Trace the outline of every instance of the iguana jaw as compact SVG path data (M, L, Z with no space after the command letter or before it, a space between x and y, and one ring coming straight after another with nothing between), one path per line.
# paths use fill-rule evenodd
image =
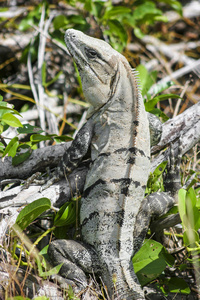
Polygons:
M118 62L121 56L119 53L112 49L110 45L105 42L102 43L102 40L95 39L86 35L79 31L72 29L67 29L65 36L65 40L67 47L77 66L81 77L83 93L88 102L92 105L89 114L92 114L108 102L112 94L113 87L115 82L115 78L118 68Z

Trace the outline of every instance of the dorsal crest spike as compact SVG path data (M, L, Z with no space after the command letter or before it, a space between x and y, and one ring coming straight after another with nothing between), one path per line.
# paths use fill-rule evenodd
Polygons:
M141 83L139 74L139 70L138 72L135 68L132 68L131 70L131 74L132 73L135 84L136 89L138 90L141 95Z

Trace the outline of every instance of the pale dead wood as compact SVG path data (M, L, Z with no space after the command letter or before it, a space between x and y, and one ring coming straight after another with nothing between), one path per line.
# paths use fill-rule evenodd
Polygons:
M184 155L186 153L194 146L200 141L200 120L198 120L196 124L195 124L187 130L188 131L183 130L184 134L182 137L181 135L180 144L182 148L182 155ZM151 172L153 172L159 164L163 162L168 160L168 158L170 155L170 150L169 148L163 153L162 153L159 155L152 161L151 166ZM174 147L175 155L178 155L179 141L177 141L174 143ZM175 133L174 137L176 135Z
M151 152L153 154L159 151L168 145L179 137L182 137L183 149L185 153L195 145L199 141L200 129L200 102L186 110L181 114L172 119L169 120L163 124L163 131L162 135L161 140L156 146L152 147ZM19 165L15 167L12 166L11 157L6 157L3 162L0 160L0 180L7 178L19 178L24 179L30 176L34 173L40 171L40 172L44 171L47 166L53 167L57 166L58 162L70 145L72 143L68 142L63 144L52 146L45 147L40 149L34 150L28 160ZM158 164L167 159L169 153L163 154L158 158L152 162L152 170L154 170Z
M200 117L200 102L198 102L198 103L192 106L179 115L178 115L174 118L167 121L162 125L163 129L161 139L159 143L153 147L152 146L151 153L153 154L162 149L168 144L174 140L180 137L183 137L194 125L197 129L197 142L198 140L198 132ZM191 147L189 145L189 141L185 141L185 144L188 144L187 148ZM196 140L192 142L193 138L192 137L191 141L192 145Z
M16 8L18 7L13 7L6 11L1 11L0 14L0 18L12 18L17 17L24 13L27 9L24 7Z
M151 94L157 93L156 92L156 86L159 85L164 84L172 80L178 79L179 78L186 74L187 74L195 70L196 70L197 74L199 72L200 64L200 59L197 60L191 64L179 69L178 70L173 72L169 75L158 81L156 84L152 85L152 86L148 92Z
M40 171L45 171L45 168L49 166L56 167L60 159L68 148L70 146L71 142L67 142L67 143L60 144L52 146L47 146L47 147L34 150L28 160L24 161L23 163L19 165L14 167L12 164L12 160L11 157L5 157L4 161L0 160L0 181L7 178L17 178L24 179L30 176L34 173Z
M22 117L19 116L18 119L22 122L37 120L39 115L38 114L38 110L36 109L29 110L25 112L22 112L21 115ZM66 110L67 115L76 114L81 114L82 112L81 106L77 104L68 103ZM53 111L52 112L50 108L51 113L54 113L56 117L60 120L62 119L63 111L63 106L55 106L57 107L53 107ZM56 119L56 123L58 122Z
M181 53L183 52L181 51L177 51L173 50L173 48L167 45L167 44L152 36L145 35L142 39L142 40L145 44L147 49L153 53L154 53L157 51L165 55L169 59L173 60L173 62L177 62L178 61L186 65L190 65L190 64L195 62L195 59L190 58L186 55Z
M19 186L6 191L0 194L1 201L0 206L0 214L13 216L7 222L3 221L0 225L4 233L10 225L14 224L19 211L18 208L23 205L30 203L35 200L44 197L50 198L52 205L58 205L59 207L71 198L71 192L72 190L74 195L82 193L88 168L88 164L78 168L69 176L69 182L66 182L66 178L61 180L47 189L41 192L40 190L40 186L32 185L27 189L23 190L23 186ZM183 154L190 150L194 145L200 141L200 102L187 110L175 118L163 124L163 134L159 146L152 147L152 152L158 151L181 136L181 140L180 140L183 150ZM29 168L28 175L32 171L41 167L40 161L43 160L41 154L46 155L49 149L49 153L47 161L50 165L50 158L57 158L54 162L58 161L58 153L54 154L56 149L60 150L59 155L60 159L69 146L68 144L66 148L63 148L67 143L63 145L51 146L41 149L35 150L31 159L24 163L26 172ZM171 150L167 149L166 151L155 158L151 163L151 173L162 162L168 159ZM6 158L5 161L7 165L6 170L10 169L10 176L13 176L12 172L15 168L11 166L11 162L9 158ZM178 153L179 143L177 140L174 144L175 153ZM15 175L19 177L19 170L20 166L18 166ZM6 177L0 174L2 179ZM39 161L34 165L36 159ZM5 176L5 167L4 165L4 174ZM32 160L32 166L30 163Z
M29 186L29 187L25 189L21 186L14 187L5 191L0 192L0 209L4 209L1 213L6 213L5 209L10 209L12 206L16 208L29 203L39 198L46 197L50 199L53 205L59 206L59 207L69 200L73 197L77 197L82 193L85 181L85 178L88 170L89 160L88 162L83 163L68 176L68 181L64 178L44 190L41 190L41 185L37 185L33 184ZM6 212L9 213L9 211Z

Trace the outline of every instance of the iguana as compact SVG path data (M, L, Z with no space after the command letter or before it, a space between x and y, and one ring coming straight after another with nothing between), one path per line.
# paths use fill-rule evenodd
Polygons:
M87 175L81 203L80 213L81 241L63 240L57 240L52 242L49 247L49 255L54 265L63 263L60 274L81 288L87 287L87 279L85 273L98 273L106 287L110 296L119 299L144 299L144 294L133 269L132 258L141 245L146 233L151 215L161 215L167 212L174 202L172 197L160 195L160 202L154 201L154 194L143 200L150 167L150 142L149 123L138 84L137 73L131 69L126 58L116 51L104 41L90 37L75 29L67 29L65 36L65 40L67 47L77 66L81 79L84 96L91 105L88 111L87 121L77 134L69 149L64 155L58 172L68 174L78 165L91 146L91 164ZM112 282L115 277L115 284Z

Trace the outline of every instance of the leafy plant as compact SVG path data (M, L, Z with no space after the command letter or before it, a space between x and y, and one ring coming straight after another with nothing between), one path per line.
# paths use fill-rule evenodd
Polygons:
M18 118L15 115L21 116L20 113L13 108L13 105L9 105L8 103L3 101L3 97L0 95L0 135L7 130L9 126L15 127L18 133L15 137L11 139L7 145L0 142L0 152L2 155L2 157L11 156L13 165L17 165L28 159L31 154L33 149L35 149L37 144L42 141L53 140L59 143L63 141L68 141L73 139L69 136L63 135L64 136L59 136L55 134L49 135L41 135L44 131L40 128L36 126L33 126L29 124L22 124ZM20 142L18 135L20 134L30 135L30 138L28 142ZM19 152L22 150L22 153Z
M167 20L158 4L163 3L170 6L181 14L182 12L180 1L168 0L164 0L155 2L151 1L132 1L119 6L112 4L112 1L94 0L79 1L71 0L66 1L66 3L74 7L74 14L67 16L63 14L56 16L53 20L53 25L50 29L50 33L53 38L64 44L63 36L66 29L72 27L79 30L85 31L92 26L101 32L114 48L121 52L126 46L131 37L132 31L137 38L142 38L144 34L148 34L151 26L156 22L166 22ZM153 281L158 277L158 282L157 287L162 290L165 295L169 292L179 293L180 292L188 294L190 291L187 285L182 279L176 278L166 278L164 270L167 265L172 266L174 261L173 257L167 254L163 246L155 241L148 240L133 259L134 268L142 285L146 284ZM0 150L4 157L5 155L12 156L14 165L19 164L29 157L33 149L35 149L40 141L52 140L59 142L70 138L63 136L50 135L44 136L43 132L40 128L26 124L22 125L15 115L20 115L16 111L0 98L0 129L2 134L10 126L17 128L17 136L11 140L7 146L1 142L0 146ZM179 198L179 209L184 230L183 241L189 253L193 255L189 260L198 266L199 260L194 260L194 256L199 253L199 237L198 233L199 225L199 207L200 205L197 190L180 191ZM140 73L142 92L145 102L146 110L159 116L165 121L167 117L163 112L155 107L158 102L170 98L181 98L173 94L160 94L167 88L174 84L170 81L163 85L155 84L157 77L157 72L154 71L149 73L144 66L138 66L137 69ZM55 214L52 227L38 237L28 250L24 241L16 246L24 251L30 258L31 254L31 247L35 247L43 237L52 232L58 237L71 225L73 226L77 217L77 203L73 201L66 204ZM26 206L20 213L15 224L22 228L18 232L18 239L22 238L22 230L29 226L39 218L43 218L47 213L51 207L50 202L47 198L42 198ZM40 19L42 5L46 2L46 18L48 18L51 8L47 2L42 1L38 6L34 7L20 23L19 29L23 31L31 29L34 26L38 26ZM148 194L158 190L163 190L162 174L166 164L165 162L159 166L151 176L148 182L146 191ZM43 277L58 272L59 268L47 270L45 260L42 259L47 255L47 246L39 254L34 256L38 269L38 274ZM48 88L58 79L62 72L60 70L54 78L47 82L46 69L45 62L42 67L42 84L48 94L50 94ZM36 37L35 42L27 46L21 59L26 61L28 51L32 52L32 62L37 58L38 38ZM29 136L28 142L21 143L19 139L19 134L24 134ZM71 288L68 293L69 299L76 299ZM34 100L27 97L26 100L34 102ZM18 93L12 93L21 99ZM13 298L21 300L21 296ZM21 259L13 255L14 259ZM184 268L184 263L179 268ZM38 258L41 254L42 258Z
M148 26L158 21L167 22L167 18L163 16L163 12L159 9L153 1L137 1L133 4L119 5L113 5L111 0L107 1L100 0L96 1L89 0L85 1L67 1L67 3L77 9L76 13L68 16L62 15L55 16L53 23L55 31L52 32L52 36L59 39L63 44L63 38L61 33L63 29L74 28L85 32L91 25L87 20L87 16L90 16L89 20L93 19L96 23L95 26L102 31L104 35L108 36L111 44L115 49L121 52L126 46L128 39L128 30L133 29L135 36L141 39L144 35L143 30L146 34ZM169 5L179 13L182 14L182 8L180 2L176 1L160 1Z
M157 166L153 173L154 174L150 173L147 184L146 189L146 194L150 194L154 192L160 191L164 191L163 182L163 173L167 165L167 161L165 161L163 162Z
M15 254L15 250L18 246L18 248L25 247L23 251L27 253L27 258L31 255L33 256L38 267L38 273L40 277L45 277L58 273L62 265L62 264L52 268L49 267L45 259L47 257L47 251L48 245L39 252L35 248L42 239L57 228L68 225L68 226L74 223L76 219L76 202L74 201L65 204L55 215L54 221L54 225L43 233L36 239L34 243L31 242L28 237L23 234L23 230L29 226L39 218L42 218L43 214L48 212L51 207L51 201L47 198L41 198L34 201L23 208L20 212L13 227L14 232L22 242L22 246L20 246L15 243L16 246L14 247L12 252L15 259L20 260ZM27 263L23 263L23 265L29 264L27 259ZM19 262L22 263L22 261Z
M51 208L51 203L49 199L47 198L41 198L39 199L34 201L28 205L23 208L19 214L16 220L16 224L23 230L29 225L39 216L47 210Z
M182 188L179 192L179 199L178 204L179 212L182 222L184 230L183 239L184 244L185 244L188 249L189 252L196 252L196 251L200 253L200 242L198 230L200 229L200 198L197 198L195 191L192 187L187 191L183 189Z
M156 287L162 291L166 296L169 292L174 293L179 293L190 294L190 289L187 284L182 278L177 278L179 279L174 281L175 278L168 279L162 276L167 265L169 266L173 266L175 261L174 257L172 255L168 254L164 247L159 243L153 240L144 240L144 244L141 248L135 255L132 260L135 272L142 286L154 281L157 278L159 278L159 282L157 282Z
M13 107L13 105L9 105L8 103L3 101L3 98L0 94L0 134L5 131L8 127L8 126L15 127L23 127L23 126L17 117L14 116L14 114L21 116L18 111L16 111Z
M174 262L174 258L170 255L169 255L161 244L155 241L151 240L145 240L144 244L140 250L136 253L132 260L135 272L142 286L152 281L160 275L164 270L165 269L167 264L173 265Z
M179 99L180 99L180 96L176 94L159 94L169 88L170 86L174 85L174 81L169 81L163 84L164 83L158 84L156 84L157 75L157 71L153 71L149 73L147 69L143 65L139 65L136 67L136 71L138 71L139 75L139 81L141 88L141 92L144 99L146 111L156 115L159 117L161 117L163 121L167 121L168 117L159 109L154 107L158 102L166 100L170 98ZM152 90L151 94L149 93L150 89ZM152 88L153 85L153 89Z

